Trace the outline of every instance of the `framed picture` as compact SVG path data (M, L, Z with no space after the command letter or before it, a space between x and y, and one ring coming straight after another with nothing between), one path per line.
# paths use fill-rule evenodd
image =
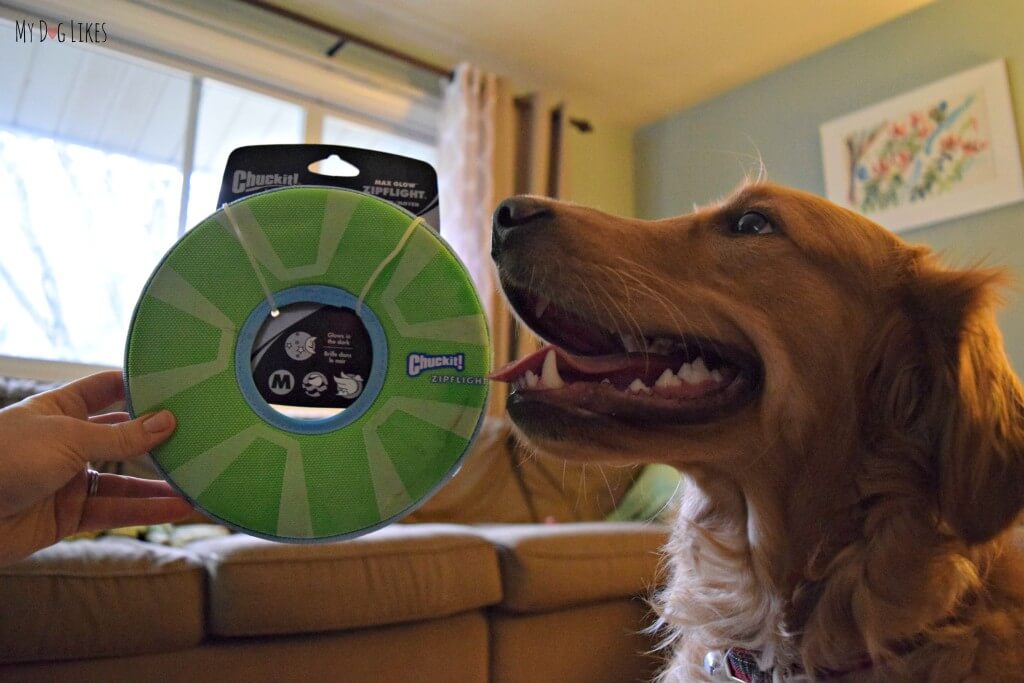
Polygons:
M1024 199L1020 152L1004 61L1000 59L965 71L828 122L820 127L827 197L834 202L857 211L896 232L985 210Z

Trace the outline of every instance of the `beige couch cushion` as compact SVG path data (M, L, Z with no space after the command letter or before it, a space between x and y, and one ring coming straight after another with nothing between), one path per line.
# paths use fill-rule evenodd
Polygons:
M420 508L405 518L403 522L488 523L528 523L534 521L519 476L514 470L514 451L511 441L511 428L507 418L487 417L484 422L479 434L457 474Z
M247 636L325 631L391 624L445 616L497 603L501 598L501 583L495 548L466 528L453 525L424 524L420 525L395 525L357 539L318 545L289 545L265 541L240 534L191 544L188 549L206 560L209 573L209 632L218 636Z
M625 522L621 523L587 523L509 526L502 525L477 527L476 531L499 547L504 591L503 609L516 612L539 612L613 599L647 594L657 583L661 547L667 539L667 527L654 524Z
M654 621L651 611L640 597L599 603L556 612L524 614L508 613L494 613L491 618L492 683L619 683L652 681L661 663L658 657L650 655L656 647L655 639L643 633Z
M51 660L161 652L194 646L203 639L203 592L204 572L202 564L188 552L124 538L104 538L93 540L58 543L19 563L0 568L0 661Z
M0 664L0 681L8 683L387 683L486 683L489 679L489 625L482 611L474 611L441 619L342 632L249 638L215 639L194 648L175 652L116 658L28 664ZM619 624L620 629L628 628L629 624Z

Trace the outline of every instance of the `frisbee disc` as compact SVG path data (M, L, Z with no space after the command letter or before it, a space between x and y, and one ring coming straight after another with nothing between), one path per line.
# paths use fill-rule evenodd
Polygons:
M485 314L465 266L439 236L396 205L356 191L319 187L295 187L269 191L241 199L200 222L173 246L150 278L135 309L126 346L125 371L129 410L134 416L168 408L177 418L176 432L151 455L169 482L201 511L237 529L273 540L304 542L353 537L388 524L414 509L453 475L483 420L491 360ZM303 419L274 408L274 403L333 401L344 407L327 417ZM286 313L295 306L297 322L277 336L266 336L273 309ZM281 368L265 367L274 348Z

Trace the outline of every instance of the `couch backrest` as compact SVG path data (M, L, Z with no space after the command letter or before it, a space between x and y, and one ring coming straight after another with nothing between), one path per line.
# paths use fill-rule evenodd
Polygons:
M499 523L562 522L602 520L613 510L635 479L638 468L612 466L566 460L531 452L517 443L507 417L487 417L478 437L459 472L433 497L404 521L411 522Z
M0 408L16 403L28 397L55 387L57 384L33 380L4 377L0 377Z

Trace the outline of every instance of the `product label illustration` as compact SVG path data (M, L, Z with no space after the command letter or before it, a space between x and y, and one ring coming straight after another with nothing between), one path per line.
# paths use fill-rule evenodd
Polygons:
M255 384L264 399L272 404L328 408L346 408L358 398L369 376L373 358L370 337L363 323L351 309L311 303L300 303L282 307L279 317L268 319L258 333L253 345L251 364Z

